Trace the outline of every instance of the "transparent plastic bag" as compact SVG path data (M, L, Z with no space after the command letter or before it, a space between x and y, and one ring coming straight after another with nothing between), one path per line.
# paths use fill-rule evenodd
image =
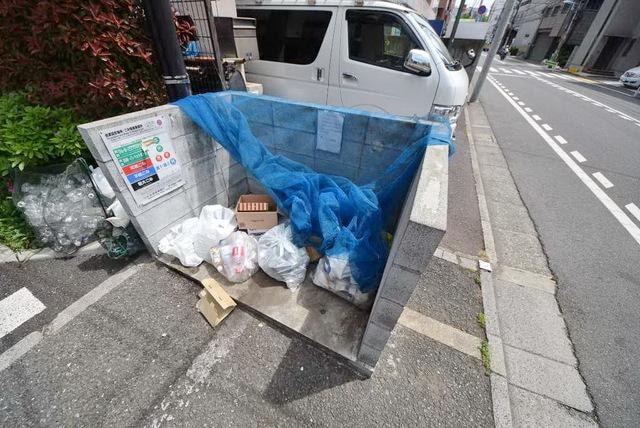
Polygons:
M288 288L294 290L304 281L309 260L309 257L305 249L297 247L292 241L292 231L289 223L284 223L270 229L261 236L258 242L258 261L261 269L267 274L278 281L285 282Z
M376 291L364 293L360 290L352 275L352 272L349 260L345 253L344 257L339 257L325 256L320 259L313 275L312 280L315 285L328 290L357 306L363 309L367 309L371 307Z
M209 205L202 208L198 221L198 229L195 238L194 246L196 254L204 260L210 263L212 262L210 252L211 248L218 246L221 240L226 238L236 229L237 225L234 211L221 205Z
M227 238L221 241L220 245L211 249L211 256L213 264L217 270L231 282L243 282L249 279L258 269L258 245L256 239L244 232L239 231L235 231Z
M192 267L198 266L202 263L203 259L197 255L194 246L195 237L198 230L198 218L193 217L170 229L170 232L161 239L158 245L158 251L178 258L180 262L183 266Z
M59 172L61 168L54 166L48 170L20 173L16 178L16 183L13 199L16 206L24 215L29 225L33 228L40 243L53 249L54 251L70 255L86 244L96 239L96 233L105 227L106 214L92 183L86 163L82 159L78 159Z

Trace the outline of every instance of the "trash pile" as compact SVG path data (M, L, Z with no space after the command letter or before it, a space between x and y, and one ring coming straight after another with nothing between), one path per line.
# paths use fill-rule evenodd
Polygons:
M86 244L97 239L107 250L107 254L114 259L134 253L144 247L133 227L129 226L129 219L121 204L115 200L115 194L99 168L91 169L82 158L73 162L60 173L27 173L18 177L16 189L13 195L15 205L24 215L42 245L49 247L57 252L70 255Z
M235 210L218 205L203 206L199 216L188 219L175 226L159 242L158 251L178 258L181 264L188 267L195 267L204 262L212 264L221 275L231 282L236 283L247 281L260 269L275 280L282 282L292 291L297 290L305 280L309 266L314 270L309 277L314 284L337 294L361 308L368 308L371 304L375 293L361 293L351 274L348 260L319 254L311 247L298 247L293 241L293 230L289 220L278 220L279 215L271 198L266 195L241 195ZM267 223L270 227L264 228Z

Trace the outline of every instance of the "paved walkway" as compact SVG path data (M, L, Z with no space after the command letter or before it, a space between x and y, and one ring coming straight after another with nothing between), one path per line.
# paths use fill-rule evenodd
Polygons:
M475 103L468 106L467 127L475 173L487 255L492 264L492 272L484 271L481 276L487 331L491 352L493 406L496 427L522 426L594 426L593 407L578 369L572 345L567 335L565 324L555 298L555 285L535 229L516 187L480 103Z

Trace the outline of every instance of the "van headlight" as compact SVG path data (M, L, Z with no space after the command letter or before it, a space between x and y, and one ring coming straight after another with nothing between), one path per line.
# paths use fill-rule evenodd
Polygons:
M434 104L432 108L430 113L433 115L441 116L448 120L451 125L453 125L456 123L461 111L461 106L441 105Z

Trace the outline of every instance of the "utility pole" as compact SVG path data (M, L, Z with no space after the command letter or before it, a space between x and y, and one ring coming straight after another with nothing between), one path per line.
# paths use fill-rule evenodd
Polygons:
M451 34L447 42L447 47L451 47L453 44L459 23L463 10L465 6L465 0L461 0L453 25Z
M477 81L473 89L469 102L473 102L477 101L480 91L488 73L492 62L496 54L502 40L509 21L510 17L515 5L515 0L506 0L504 5L498 22L496 31L490 48Z
M156 56L161 66L163 78L166 88L169 101L175 101L181 98L191 95L190 83L186 70L180 46L173 21L173 13L169 0L142 0L142 2L150 32Z
M574 0L572 4L571 14L571 18L568 25L566 29L563 33L560 39L557 47L551 57L551 60L556 62L562 48L563 47L578 21L579 13L581 11L585 4L584 0Z

